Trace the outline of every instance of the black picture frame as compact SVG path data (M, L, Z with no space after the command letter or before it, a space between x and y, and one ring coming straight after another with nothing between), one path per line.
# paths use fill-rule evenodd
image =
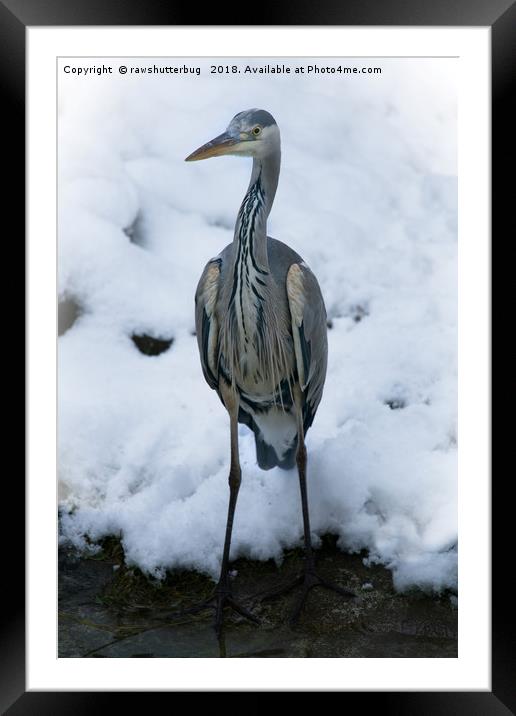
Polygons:
M510 160L516 117L510 101L514 85L516 36L516 3L512 0L354 0L311 3L301 0L288 7L277 4L261 5L258 24L249 8L225 2L223 9L216 5L206 6L201 13L196 7L157 0L14 0L0 0L0 64L4 101L3 119L7 121L3 146L5 166L9 167L11 215L16 216L10 242L23 252L24 242L20 235L24 213L25 167L25 39L27 26L136 25L303 25L490 26L492 42L492 235L504 244L502 232L514 225L508 218L514 202L514 179L505 178L504 171ZM507 563L511 521L506 513L511 506L508 492L510 480L499 479L495 482L493 477L492 692L347 692L344 705L349 707L350 699L361 698L361 706L380 707L384 713L407 714L435 714L502 715L516 712L516 639L513 609L504 601L503 594L508 588ZM26 714L77 714L121 707L119 692L113 699L109 693L87 692L25 692L25 540L21 526L24 522L24 482L14 474L7 482L4 506L15 518L16 538L12 540L12 526L7 552L4 556L4 605L1 638L0 709L11 716ZM144 706L141 694L129 693L133 707ZM149 697L169 697L175 694L147 693L143 695L147 709ZM21 324L13 320L9 335L10 345L12 339Z

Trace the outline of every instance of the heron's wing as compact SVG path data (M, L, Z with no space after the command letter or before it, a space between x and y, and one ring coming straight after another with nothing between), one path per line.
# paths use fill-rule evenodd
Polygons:
M299 383L304 395L303 415L305 432L311 425L322 395L327 365L327 336L326 313L323 299L317 279L310 269L304 263L293 263L288 270L286 281L287 294L292 322L292 330Z
M195 295L195 310L196 332L202 368L206 380L212 389L216 389L218 384L218 370L217 363L219 326L215 309L219 291L222 259L218 257L208 262L200 278Z

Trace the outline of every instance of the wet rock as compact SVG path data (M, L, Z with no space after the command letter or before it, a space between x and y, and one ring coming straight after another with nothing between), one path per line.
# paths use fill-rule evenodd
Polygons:
M168 339L158 338L145 334L132 334L131 338L140 352L148 356L156 356L168 350L172 344L174 339L172 338Z
M81 313L80 305L73 298L69 297L59 301L58 306L58 335L60 336L67 332L74 324Z
M356 599L345 598L334 592L317 587L311 591L297 626L289 627L289 619L299 594L298 587L275 599L263 601L263 594L291 581L303 568L302 550L288 550L280 568L273 561L261 562L238 560L231 567L238 573L232 583L236 599L258 616L261 623L257 626L229 611L225 619L223 640L217 640L213 627L213 610L194 615L180 614L191 605L204 601L213 589L213 581L193 572L171 572L163 583L152 583L136 570L125 567L120 543L115 541L95 559L74 560L61 554L59 569L60 608L59 653L60 657L136 658L179 657L241 658L410 657L457 657L457 609L449 595L435 597L416 592L402 594L394 592L391 573L381 566L364 564L365 553L352 555L341 552L336 546L336 539L330 536L323 539L322 546L317 552L317 568L321 576L356 592ZM373 589L362 589L363 584L373 584Z
M123 229L124 232L131 242L143 248L146 248L146 238L143 214L139 211L134 218L133 222L128 226Z

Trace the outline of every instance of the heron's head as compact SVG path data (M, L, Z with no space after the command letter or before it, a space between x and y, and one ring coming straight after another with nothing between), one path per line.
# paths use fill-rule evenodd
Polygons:
M232 119L225 132L205 144L188 156L185 161L195 161L223 155L230 155L249 156L261 158L278 151L280 147L280 132L275 120L269 112L259 109L251 109L239 113Z

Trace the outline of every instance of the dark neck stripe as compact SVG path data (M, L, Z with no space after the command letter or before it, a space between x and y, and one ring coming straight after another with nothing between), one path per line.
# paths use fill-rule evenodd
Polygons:
M238 221L238 234L237 251L234 266L232 290L229 303L230 307L233 307L239 278L241 282L239 294L240 307L243 322L242 287L245 272L248 278L248 267L247 260L249 256L253 267L258 274L268 275L268 271L262 269L257 265L254 253L254 236L257 217L264 204L265 197L261 183L261 173L255 182L250 188L245 197L239 212ZM259 281L264 285L264 281Z

